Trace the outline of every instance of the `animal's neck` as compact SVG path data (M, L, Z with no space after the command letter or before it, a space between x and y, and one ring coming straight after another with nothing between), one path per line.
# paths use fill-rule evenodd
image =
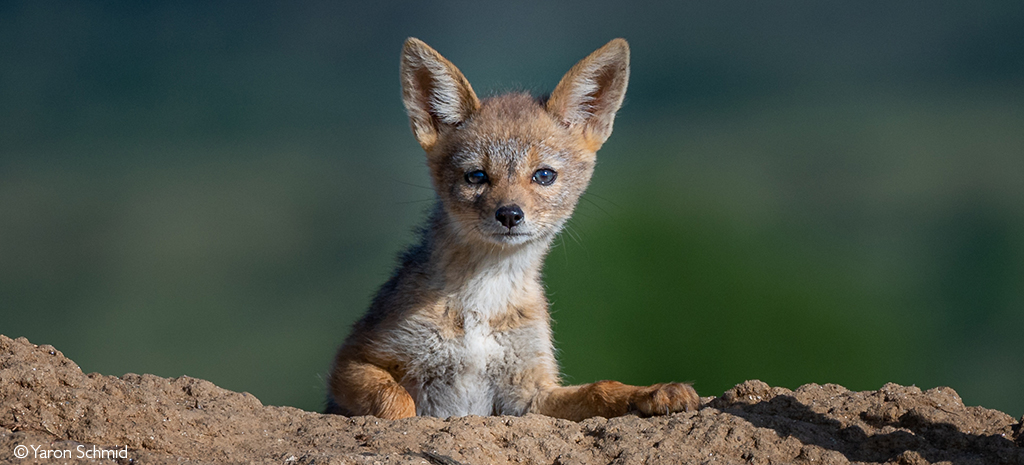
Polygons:
M518 305L542 296L532 295L543 292L540 282L540 275L544 259L550 246L550 238L512 246L482 243L475 240L461 240L453 225L447 221L434 222L434 240L432 252L435 256L437 267L434 271L445 293L451 296L465 315L475 314L483 318L489 318L514 309Z

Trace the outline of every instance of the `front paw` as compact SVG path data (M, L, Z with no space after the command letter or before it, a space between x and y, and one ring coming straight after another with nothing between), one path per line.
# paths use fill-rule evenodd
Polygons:
M633 395L630 403L636 410L645 415L666 415L674 412L695 410L699 407L700 401L699 397L695 391L690 385L682 383L665 383L639 388Z

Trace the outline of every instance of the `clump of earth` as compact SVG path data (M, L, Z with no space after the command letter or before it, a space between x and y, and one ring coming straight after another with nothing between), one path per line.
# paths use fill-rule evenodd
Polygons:
M716 398L704 398L700 410L653 417L592 418L578 423L533 414L522 417L421 417L392 421L368 417L343 417L263 404L251 394L231 392L202 379L129 374L119 377L85 373L56 348L0 335L0 461L14 463L114 462L123 463L156 463L411 464L445 465L468 464L686 464L877 463L912 465L935 463L968 464L1024 464L1024 436L1020 422L1001 411L965 406L953 388L942 387L926 390L889 383L876 391L853 392L838 385L807 384L793 391L756 381L745 381Z

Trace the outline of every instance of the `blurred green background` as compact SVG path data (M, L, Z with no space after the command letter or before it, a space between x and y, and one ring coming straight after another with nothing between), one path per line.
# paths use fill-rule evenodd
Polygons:
M481 95L516 89L548 92L571 65L615 36L628 38L633 49L630 89L589 191L547 260L546 275L561 363L569 383L616 379L633 384L691 380L702 395L715 395L748 378L793 388L805 383L839 383L856 390L876 389L886 382L955 388L967 403L1024 415L1024 86L1024 2L845 2L808 0L767 2L529 2L505 5L477 2L0 2L0 333L56 346L88 372L195 376L257 396L265 403L319 410L332 353L388 274L433 199L421 151L411 135L400 100L397 55L406 36L420 37L458 65Z

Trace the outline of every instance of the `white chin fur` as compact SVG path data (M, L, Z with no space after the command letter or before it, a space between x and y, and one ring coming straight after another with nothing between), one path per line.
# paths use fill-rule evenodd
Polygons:
M507 228L498 225L487 224L476 229L478 236L484 240L484 242L501 245L517 245L527 243L540 236L536 228L532 228L529 224L525 223L513 228L511 231Z
M530 234L512 233L514 234L493 234L486 237L491 242L504 245L516 245L528 242L534 238L534 236Z

